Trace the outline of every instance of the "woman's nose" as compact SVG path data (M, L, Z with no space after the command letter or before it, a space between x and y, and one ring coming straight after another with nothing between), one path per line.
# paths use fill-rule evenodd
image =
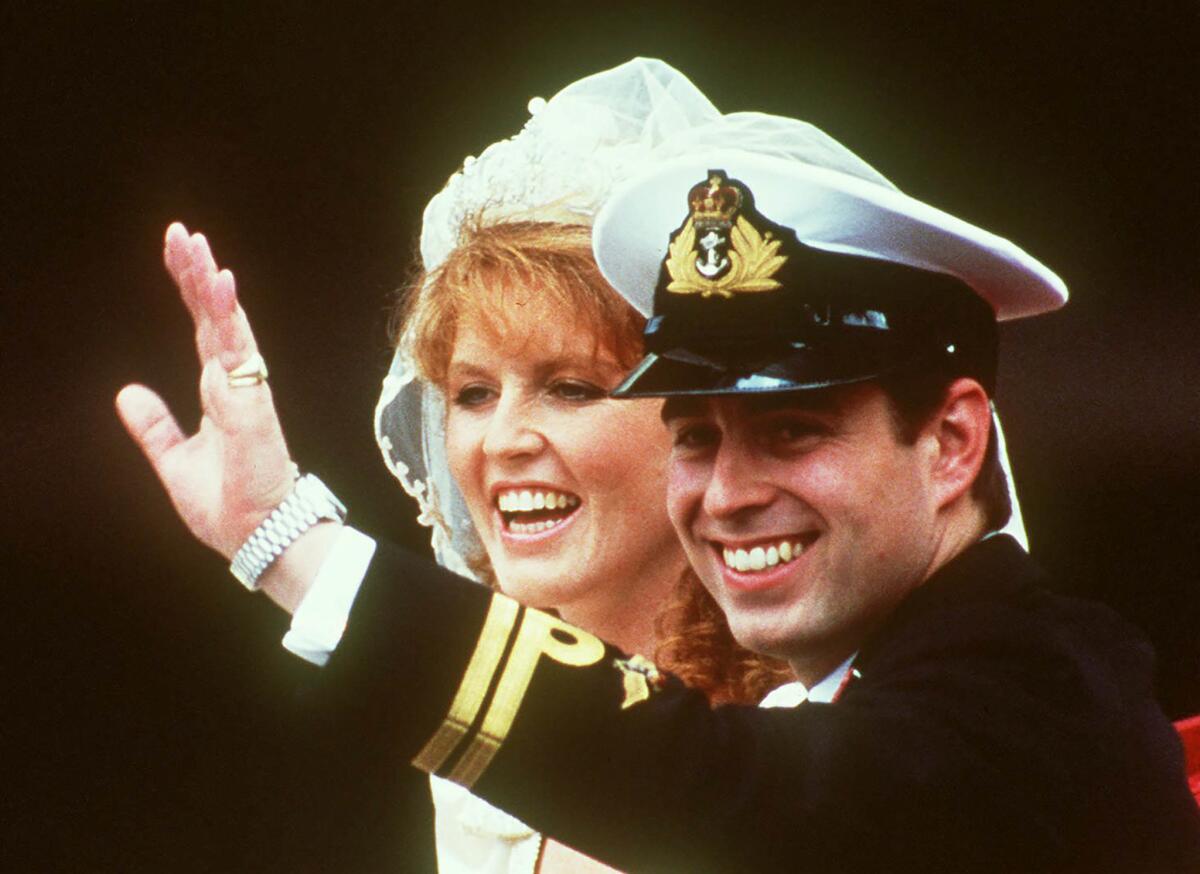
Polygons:
M484 452L490 456L502 458L537 454L545 444L545 438L532 411L525 405L501 397L489 421L483 443Z

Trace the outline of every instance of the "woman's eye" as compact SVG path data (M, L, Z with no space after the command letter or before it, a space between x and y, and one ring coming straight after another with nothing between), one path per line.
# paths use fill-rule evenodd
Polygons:
M494 395L493 390L487 386L479 385L467 385L454 392L453 401L456 406L465 407L478 407L488 402Z
M590 383L572 380L562 380L552 384L550 388L552 394L560 399L573 402L583 402L595 400L606 397L608 393L605 389Z

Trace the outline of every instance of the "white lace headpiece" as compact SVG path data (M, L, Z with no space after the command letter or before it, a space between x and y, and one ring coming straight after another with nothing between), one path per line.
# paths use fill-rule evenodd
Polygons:
M853 153L814 126L797 120L749 112L724 115L682 74L662 61L640 58L574 82L548 100L535 98L529 102L530 119L515 136L488 146L477 158L469 157L425 208L419 248L426 272L436 270L456 246L467 223L495 224L505 221L557 221L590 226L613 189L657 164L728 140L731 130L738 130L748 150L826 169L894 190L891 183ZM375 411L376 438L388 467L420 507L419 521L431 528L434 553L442 566L471 577L465 558L478 550L478 538L463 500L449 472L444 441L445 400L439 390L420 379L411 352L413 338L402 335ZM1008 530L1026 543L1014 491L1014 519ZM643 298L630 301L645 314L649 312L649 288ZM1007 457L1001 444L1001 457L1008 473Z
M558 221L589 226L612 188L652 162L656 153L671 149L671 142L721 116L714 106L688 79L661 61L640 58L572 83L548 100L535 98L529 102L530 119L516 135L488 146L478 157L469 157L425 209L419 247L425 271L434 271L457 245L465 223L493 224L505 221ZM420 379L411 352L411 336L400 339L375 412L376 437L388 467L420 507L419 521L431 528L434 553L441 564L463 575L472 575L464 559L478 549L478 539L465 505L449 473L444 444L445 401L439 390Z

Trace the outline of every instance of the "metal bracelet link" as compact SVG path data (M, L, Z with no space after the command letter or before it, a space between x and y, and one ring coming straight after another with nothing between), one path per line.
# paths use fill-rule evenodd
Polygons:
M347 509L319 478L311 473L297 478L292 490L262 523L249 536L234 556L230 566L231 573L250 591L258 591L258 581L267 568L303 533L322 520L345 521Z

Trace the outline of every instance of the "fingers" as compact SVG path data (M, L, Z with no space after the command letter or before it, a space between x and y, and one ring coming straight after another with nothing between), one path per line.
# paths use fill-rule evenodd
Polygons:
M264 516L281 501L290 489L295 475L269 387L266 383L252 386L230 387L227 372L217 359L211 359L205 367L201 379L201 393L205 414L200 431L212 425L221 435L225 449L226 485L233 489L226 496L235 495L237 506L253 508ZM248 534L248 530L239 533L242 540Z
M168 227L164 242L164 263L179 288L183 300L192 316L196 330L197 351L202 364L216 357L226 370L232 370L244 362L258 349L246 315L239 305L233 273L227 269L219 270L206 238L200 233L190 234L181 223L175 222Z
M215 334L211 344L216 348L209 350L219 359L226 370L232 370L242 364L257 352L257 346L251 327L244 311L237 302L236 285L233 273L226 269L219 272L210 290L211 310L225 315L213 318L211 323Z
M185 441L185 436L164 402L158 395L144 386L134 384L125 387L118 394L115 401L118 414L128 432L151 463L157 473L162 476L162 460L168 452Z
M205 412L222 432L237 439L257 443L277 439L282 441L282 435L269 386L265 382L259 385L234 388L228 385L228 371L218 359L210 359L203 371L201 378L201 397Z
M197 299L192 268L192 252L190 235L182 223L175 222L168 226L164 241L164 264L180 291L182 299L194 318L197 316Z
M218 271L216 263L204 235L199 233L189 234L183 223L175 222L168 226L164 241L164 264L180 289L183 300L194 316L199 315L202 308L202 294L213 282Z

